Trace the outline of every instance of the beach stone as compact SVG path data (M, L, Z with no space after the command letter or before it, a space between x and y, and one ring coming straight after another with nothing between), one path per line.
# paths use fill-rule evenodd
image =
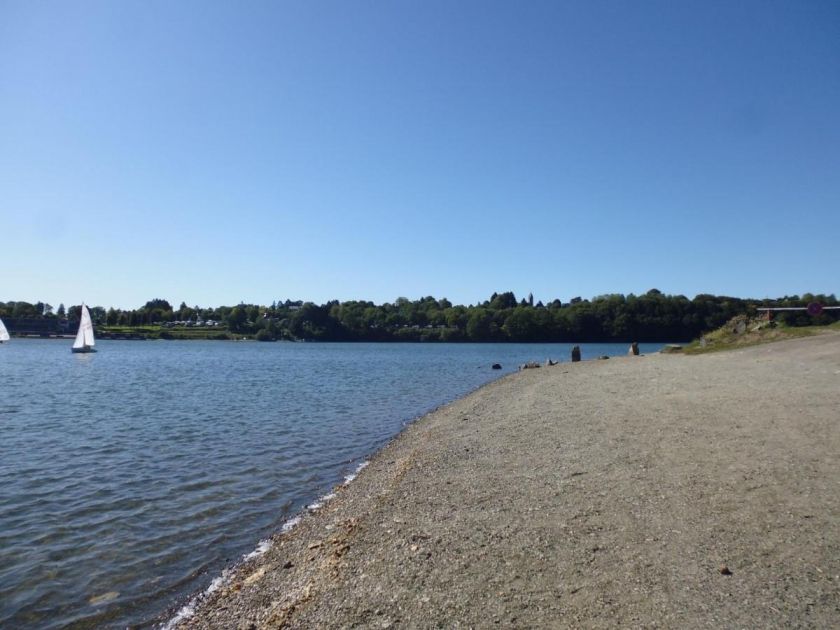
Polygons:
M639 354L639 349L638 342L632 342L628 351L628 354L634 356L638 356Z
M580 347L576 345L572 348L571 353L571 361L574 362L579 362L581 359L581 352Z

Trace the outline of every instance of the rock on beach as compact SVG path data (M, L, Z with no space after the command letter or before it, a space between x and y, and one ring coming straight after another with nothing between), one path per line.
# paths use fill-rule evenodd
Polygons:
M202 599L179 628L445 627L733 627L772 628L836 626L840 596L840 424L840 334L827 334L728 352L694 356L654 354L641 361L628 357L582 362L573 368L515 372L413 423L371 459L369 466L319 510L302 515L297 527L276 536L266 554L243 563L222 586Z

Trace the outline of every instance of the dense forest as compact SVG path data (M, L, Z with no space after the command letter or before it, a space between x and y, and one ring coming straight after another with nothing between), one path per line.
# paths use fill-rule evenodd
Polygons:
M176 309L166 300L154 299L134 310L90 308L94 323L98 328L156 326L160 337L174 336L169 332L186 326L209 328L208 337L227 338L230 334L254 336L260 340L514 342L678 341L691 339L720 326L735 315L753 315L758 306L804 306L815 301L827 306L838 306L835 295L806 295L759 300L701 294L691 299L681 295L667 295L653 289L642 295L608 294L589 299L574 298L568 302L535 303L532 296L518 300L513 292L494 294L483 303L468 306L454 305L448 300L426 297L412 301L405 298L378 305L368 301L332 301L319 305L309 302L287 300L266 306L243 304L213 308L190 307L183 303ZM71 329L79 317L79 305L53 308L49 303L0 302L0 316L14 329L15 324L53 319ZM815 318L801 312L778 314L777 318L791 325L822 324L837 320L837 311L829 311Z

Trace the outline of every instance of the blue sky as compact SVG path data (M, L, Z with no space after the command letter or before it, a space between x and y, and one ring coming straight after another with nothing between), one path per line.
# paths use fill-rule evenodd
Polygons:
M505 289L544 300L618 292L714 293L756 298L810 292L840 293L840 8L837 2L384 2L0 2L0 299L134 308L155 297L205 306L290 299L368 299L378 302L429 295L472 304Z

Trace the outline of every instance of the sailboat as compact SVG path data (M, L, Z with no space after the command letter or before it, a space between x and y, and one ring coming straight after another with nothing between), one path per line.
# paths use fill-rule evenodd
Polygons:
M0 320L0 343L5 342L10 340L10 336L1 318Z
M96 352L94 347L95 343L92 321L87 307L82 303L81 310L81 317L78 331L73 345L71 349L72 353L85 353Z

